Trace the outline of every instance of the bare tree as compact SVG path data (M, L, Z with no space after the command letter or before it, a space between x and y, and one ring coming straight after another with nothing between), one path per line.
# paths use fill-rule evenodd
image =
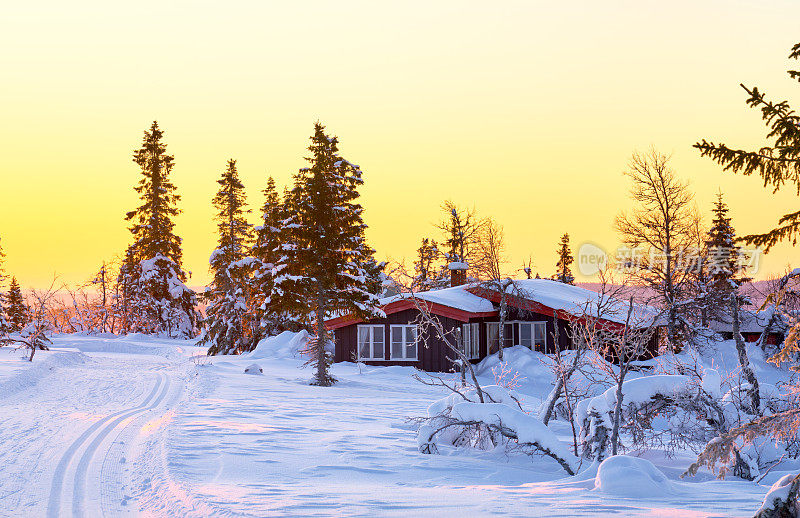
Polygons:
M566 451L554 434L542 422L522 411L521 403L514 393L501 386L481 387L471 363L460 346L458 329L447 330L436 316L431 314L425 301L415 297L412 291L411 297L419 314L417 321L419 345L427 346L428 337L435 337L444 342L449 354L448 359L460 365L462 370L461 382L430 373L425 378L414 374L415 379L427 385L442 387L450 392L452 401L425 417L412 419L420 425L418 432L419 451L423 454L437 454L436 437L449 432L449 441L455 445L496 447L500 443L529 455L541 454L552 458L570 475L577 473L579 466L578 459ZM463 373L469 373L468 381ZM431 408L440 406L434 403Z
M787 408L769 412L769 415L763 415L760 411L749 421L722 431L714 440L708 442L695 461L683 475L694 475L703 465L713 470L718 462L724 465L720 470L720 478L726 474L725 464L735 463L734 468L739 464L741 444L750 444L760 437L769 437L779 441L795 440L800 429L800 411L795 403ZM779 352L770 358L770 361L778 365L784 362L790 364L790 369L796 372L800 369L797 364L800 351L800 317L788 315L792 324ZM779 280L781 290L775 294L775 304L779 305L791 280L800 276L800 269L795 269ZM800 392L800 388L796 383L787 387L794 395ZM793 498L798 498L798 489L795 484L792 490ZM751 399L750 406L754 406L756 401Z
M446 217L436 226L444 235L447 249L444 253L447 260L451 262L461 262L470 264L475 250L475 246L481 227L481 221L477 216L474 208L470 209L457 206L454 202L447 200L441 205Z
M552 355L550 365L555 377L555 385L540 407L538 416L546 426L554 414L557 404L561 399L563 393L563 402L566 414L570 423L573 437L573 453L578 456L578 441L575 420L571 418L575 405L580 398L585 397L585 393L578 391L571 381L573 375L586 365L585 353L587 349L584 341L572 339L572 346L569 357L562 351L558 318L554 315L553 319L554 331L553 335L554 351Z
M657 316L648 309L635 304L631 296L626 303L619 299L601 294L597 301L587 306L574 325L572 330L597 354L592 357L592 368L610 380L615 388L611 424L610 436L600 438L599 450L605 449L607 440L610 444L612 456L618 453L620 425L624 401L623 386L629 373L638 361L648 353L651 343L657 331Z
M101 318L101 325L100 332L104 333L108 331L108 322L109 316L108 305L108 301L111 291L111 276L110 278L107 265L104 260L101 266L91 283L98 287L100 299L99 302L99 306Z
M502 362L505 337L505 322L507 317L509 288L516 288L513 279L503 273L503 268L508 262L505 253L505 245L503 228L493 218L487 218L480 226L476 244L477 252L473 272L481 281L481 287L500 293L498 341L498 357Z
M48 350L49 339L47 335L53 330L52 304L59 290L55 286L55 278L48 289L42 290L31 290L29 298L30 317L29 322L20 333L20 338L8 337L9 342L19 344L20 348L28 349L29 353L28 361L32 361L37 350Z
M749 385L747 391L750 397L749 407L751 415L760 415L760 401L759 384L757 379L750 364L743 338L740 332L740 327L739 310L740 300L735 292L730 294L730 303L732 310L732 320L733 324L732 328L734 341L736 346L738 359L743 374Z
M637 206L629 213L619 213L614 224L624 243L635 251L624 262L637 282L651 289L657 296L658 305L664 309L667 317L667 337L669 346L674 347L678 340L679 321L684 315L683 309L687 301L683 298L696 267L687 261L687 254L696 254L699 250L697 223L698 216L696 208L692 205L693 195L688 188L688 184L681 181L668 165L669 158L653 149L646 154L634 153L626 173L632 182L631 195Z

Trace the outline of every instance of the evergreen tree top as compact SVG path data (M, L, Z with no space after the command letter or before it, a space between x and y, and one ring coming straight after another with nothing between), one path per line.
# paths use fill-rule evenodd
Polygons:
M0 242L0 286L1 288L6 276L4 268L4 261L6 256L3 250L2 245Z
M141 204L134 210L126 213L126 220L134 222L129 228L134 237L134 242L126 255L126 260L136 262L146 259L152 259L159 254L170 259L180 266L182 260L181 239L175 235L173 218L182 212L176 206L180 198L169 177L174 165L174 156L166 154L166 146L163 142L163 133L155 120L149 129L144 132L141 147L134 151L133 160L140 168L142 176L134 190L140 195ZM181 272L183 281L186 276Z
M554 276L557 281L568 284L574 284L574 278L570 267L574 260L570 247L570 241L569 234L565 233L561 238L557 251L558 256L558 260L556 265L557 271L556 275Z
M250 239L251 224L244 218L247 213L244 186L239 177L235 159L230 159L218 182L220 187L212 201L217 211L215 218L218 222L219 240L217 249L212 257L212 269L218 270L244 258L246 246Z
M707 246L711 247L718 246L734 247L735 231L731 224L731 219L728 215L728 208L723 199L721 191L717 196L717 200L714 203L712 224L708 232Z
M791 108L787 101L772 102L756 87L750 88L740 84L748 95L746 104L752 108L760 109L763 120L768 129L767 138L771 140L771 144L756 151L750 151L731 148L722 143L716 144L705 139L693 145L703 155L723 166L723 170L748 176L755 173L762 177L764 187L771 187L775 193L786 185L794 188L800 196L800 117ZM790 240L795 245L800 231L800 211L783 215L779 220L777 227L767 233L742 236L740 240L752 245L765 247L765 252L782 240ZM789 59L800 59L800 43L793 45ZM788 74L792 79L800 81L800 71L789 70Z
M373 259L374 251L366 243L364 234L367 227L362 218L363 208L358 202L358 187L363 184L360 167L338 155L338 138L326 136L323 125L316 122L310 145L309 167L300 169L296 175L294 188L284 202L286 207L283 227L290 230L281 247L292 256L287 262L286 275L292 275L292 282L309 290L324 294L328 304L337 310L366 314L372 313L377 302L376 293L380 287L371 285L381 268Z

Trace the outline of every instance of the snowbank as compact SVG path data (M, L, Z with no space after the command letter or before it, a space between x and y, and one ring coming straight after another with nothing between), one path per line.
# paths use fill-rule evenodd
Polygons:
M619 496L639 498L644 497L655 497L674 491L673 483L668 480L666 476L648 460L624 455L615 455L605 460L599 465L595 479L595 490Z
M504 358L502 362L499 360L497 352L483 359L476 367L477 374L491 374L491 369L497 367L502 363L504 363L521 374L525 376L530 380L541 379L547 383L550 384L553 376L549 365L553 362L550 358L538 351L533 351L527 347L519 345L512 346L503 349Z
M795 480L798 475L792 474L788 474L781 478L773 484L765 497L761 507L755 517L766 516L788 516L790 511L792 516L800 516L800 506L797 500L797 495L792 493L798 490L798 485Z
M305 331L295 332L284 331L278 335L266 338L260 341L257 346L253 351L241 356L250 359L258 359L273 358L284 359L299 358L301 350L308 340L310 335Z
M0 394L5 397L35 385L43 378L58 368L87 363L90 359L79 351L37 351L32 363L20 356L18 360L20 367L16 370L6 379L0 379Z

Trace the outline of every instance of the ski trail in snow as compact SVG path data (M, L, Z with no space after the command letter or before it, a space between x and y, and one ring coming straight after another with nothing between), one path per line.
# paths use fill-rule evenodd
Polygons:
M134 506L129 505L134 492L127 476L130 470L129 465L133 464L138 456L144 454L148 456L155 455L154 450L147 448L141 450L141 444L136 440L157 433L163 433L163 430L156 430L164 423L163 419L178 402L183 394L183 383L172 378L170 394L154 414L149 410L134 417L119 428L109 447L106 451L99 473L99 483L89 485L88 501L93 501L92 488L98 493L99 509L90 509L91 515L114 516L136 516Z
M85 494L86 481L88 474L89 463L98 450L105 438L124 421L137 414L143 413L159 406L169 392L170 384L170 378L161 374L165 379L161 386L161 390L159 396L148 407L146 402L141 406L129 412L118 417L98 433L86 449L78 463L75 474L75 482L73 487L72 510L73 517L80 517L84 516Z
M47 518L54 518L60 515L61 496L67 469L73 457L81 446L89 439L94 432L112 420L112 426L104 432L106 434L125 418L138 412L145 410L164 384L169 384L166 375L160 373L152 390L142 404L136 407L122 410L97 421L70 445L63 455L55 469L47 509ZM92 447L97 448L99 441L92 443L87 451L92 451ZM76 473L76 488L78 483L80 469ZM88 459L84 462L88 463Z

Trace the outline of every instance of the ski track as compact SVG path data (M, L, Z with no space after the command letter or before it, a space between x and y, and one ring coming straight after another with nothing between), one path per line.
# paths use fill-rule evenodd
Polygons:
M0 384L15 389L8 395L0 394L0 475L0 517L245 516L546 516L642 516L721 517L750 515L762 499L767 487L741 482L720 482L709 478L691 483L678 481L677 476L690 459L684 452L678 461L652 455L677 488L676 492L626 499L594 490L594 478L568 479L551 462L519 456L445 449L441 456L419 456L409 416L424 415L430 402L441 396L441 392L414 382L411 369L400 367L366 368L337 364L333 369L340 382L330 389L309 386L298 361L278 358L263 361L263 376L243 375L244 367L253 361L246 357L222 357L193 368L188 356L197 350L181 343L138 339L63 339L70 354L87 356L51 360L22 376L4 376L0 353ZM524 387L533 405L548 388L531 369L529 387ZM551 426L558 434L568 434L567 423L559 421Z
M51 518L63 515L62 510L62 490L70 463L74 456L87 440L100 429L92 441L86 448L78 463L73 476L72 510L73 516L83 516L83 501L88 468L90 462L105 438L124 421L130 417L156 407L163 401L169 387L169 377L163 373L159 373L153 388L150 393L140 405L113 413L97 421L91 426L69 446L56 467L48 501L47 516Z
M75 482L73 487L72 508L73 517L84 517L85 490L89 464L92 459L97 453L103 441L112 432L123 422L134 416L156 408L162 403L169 391L170 385L170 377L160 372L158 384L160 384L160 394L148 407L148 400L140 406L134 409L126 411L120 415L110 423L100 432L96 436L86 449L77 466L75 474Z

